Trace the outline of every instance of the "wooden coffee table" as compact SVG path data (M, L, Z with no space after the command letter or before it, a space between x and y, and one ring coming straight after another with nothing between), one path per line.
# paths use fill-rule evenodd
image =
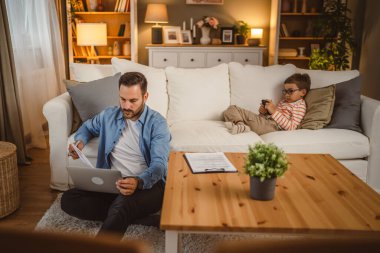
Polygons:
M380 195L373 190L331 156L322 154L288 154L290 164L289 169L282 178L278 178L275 196L273 201L257 201L250 198L249 193L249 178L244 172L243 167L246 154L240 153L226 153L226 155L239 171L239 173L192 174L183 156L184 152L174 152L170 154L168 173L161 217L161 229L166 230L165 252L177 252L179 234L184 233L210 232L219 233L230 232L271 233L311 234L333 234L369 232L380 232Z

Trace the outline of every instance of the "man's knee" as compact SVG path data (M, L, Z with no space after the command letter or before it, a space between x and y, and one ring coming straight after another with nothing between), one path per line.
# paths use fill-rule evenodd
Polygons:
M223 112L223 116L225 120L226 121L230 121L235 123L236 120L240 118L238 109L236 105L231 105Z
M78 212L78 201L80 201L82 195L80 190L74 189L76 188L68 190L62 194L61 201L61 209L68 214L69 214L76 217L78 216L77 210Z

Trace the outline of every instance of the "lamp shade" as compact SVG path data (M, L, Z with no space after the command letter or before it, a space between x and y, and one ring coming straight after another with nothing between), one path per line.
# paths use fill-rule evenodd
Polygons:
M168 23L168 17L167 8L166 4L148 4L147 7L147 9L145 17L145 23Z
M106 23L78 23L77 26L77 45L80 46L103 46L107 45L107 27Z
M251 31L251 38L255 38L260 39L263 37L263 29L261 28L252 28Z

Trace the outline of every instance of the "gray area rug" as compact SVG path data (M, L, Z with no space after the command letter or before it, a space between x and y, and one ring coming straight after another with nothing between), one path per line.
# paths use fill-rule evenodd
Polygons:
M67 214L60 208L60 202L62 194L59 194L57 198L50 208L46 212L34 229L40 231L78 233L94 237L100 228L102 223L98 222L78 219ZM241 234L229 235L207 234L184 234L182 237L182 241L183 251L187 253L195 253L210 252L217 243L224 240L254 240L255 238L264 239L280 239L295 239L300 237L298 235L290 236L257 234ZM137 239L145 241L151 248L153 253L165 253L165 232L153 227L138 225L132 225L128 227L123 239Z

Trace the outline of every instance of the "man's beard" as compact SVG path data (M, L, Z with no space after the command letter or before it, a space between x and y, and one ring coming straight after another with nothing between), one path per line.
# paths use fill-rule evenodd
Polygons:
M134 111L129 109L122 109L124 119L132 119L136 118L136 119L142 114L144 107L145 103L142 103L142 104L139 108Z

